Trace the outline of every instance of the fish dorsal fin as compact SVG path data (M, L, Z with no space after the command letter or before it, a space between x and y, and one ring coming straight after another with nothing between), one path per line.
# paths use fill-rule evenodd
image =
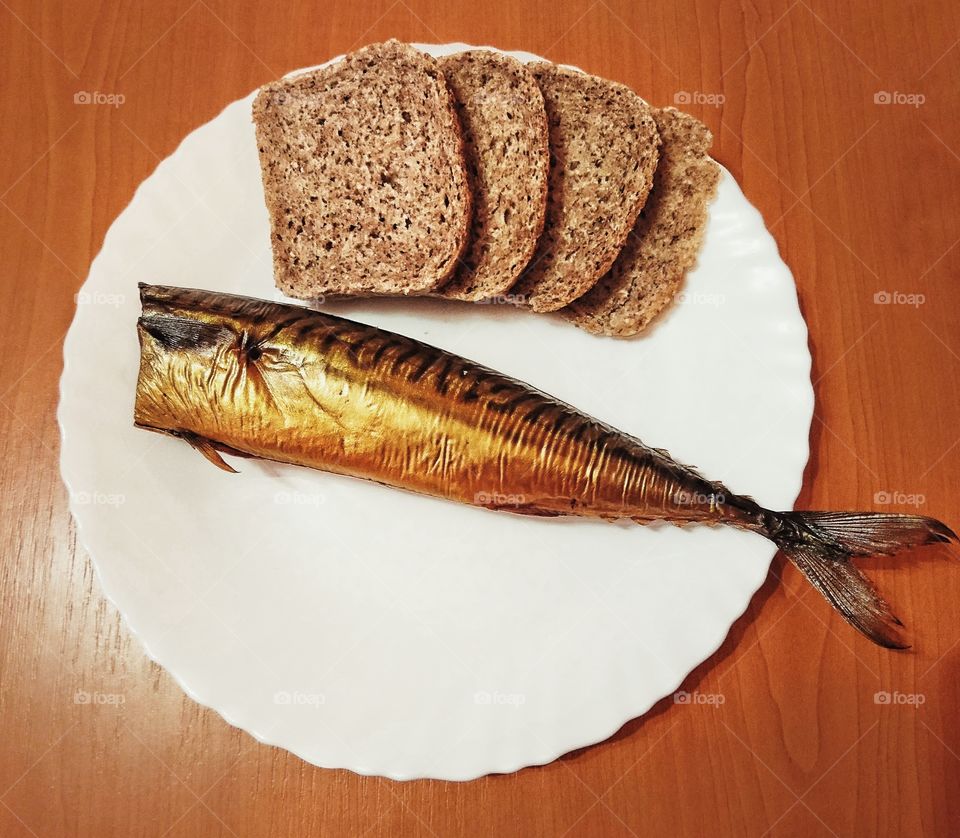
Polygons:
M198 451L209 461L219 468L230 473L236 474L238 472L222 458L221 454L210 440L190 432L180 432L180 436L194 448Z

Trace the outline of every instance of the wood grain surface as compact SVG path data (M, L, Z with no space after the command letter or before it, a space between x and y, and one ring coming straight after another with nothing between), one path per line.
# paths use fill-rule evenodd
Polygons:
M716 152L763 214L796 278L811 337L817 405L801 507L915 509L960 525L960 124L958 118L960 7L954 1L837 4L816 0L771 3L595 0L457 3L421 0L128 2L0 0L0 245L0 546L0 836L600 835L960 835L960 565L938 551L869 564L909 629L915 648L899 655L876 648L847 628L781 559L718 653L689 676L682 689L724 697L722 704L677 706L670 697L607 741L541 767L467 783L395 782L314 767L256 741L190 700L129 635L117 611L105 601L72 524L58 471L57 386L76 294L109 226L138 185L184 136L231 101L283 73L390 36L426 42L464 41L532 51L629 84L655 104L681 103L713 128ZM121 695L122 705L76 704L77 691ZM123 95L122 106L75 103L79 92Z

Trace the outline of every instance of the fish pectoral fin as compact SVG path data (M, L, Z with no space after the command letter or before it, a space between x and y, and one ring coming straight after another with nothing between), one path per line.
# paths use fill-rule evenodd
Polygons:
M517 507L502 507L502 511L508 511L523 515L528 515L542 517L558 517L564 514L555 510L549 510L533 506L521 506Z
M187 442L204 456L209 461L222 470L235 474L239 472L226 462L221 455L217 445L207 438L188 432L180 432L179 436ZM227 450L231 453L238 453L226 446L219 446L222 450Z
M485 504L486 508L496 511L510 512L516 514L543 517L558 517L564 515L565 513L555 510L548 509L531 504Z

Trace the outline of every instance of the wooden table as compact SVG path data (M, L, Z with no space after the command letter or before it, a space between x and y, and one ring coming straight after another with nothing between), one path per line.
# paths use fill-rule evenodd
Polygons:
M960 525L960 125L957 121L960 7L945 0L910 5L887 0L845 9L817 0L767 4L598 0L463 3L398 0L265 3L179 0L167 3L0 0L3 150L0 156L0 451L0 673L0 834L5 836L588 835L956 835L960 829L960 568L939 552L870 563L871 572L909 626L915 649L898 654L876 649L845 626L782 559L718 653L689 676L683 689L723 695L723 705L677 706L668 698L609 740L543 767L466 783L395 782L313 767L254 740L188 699L164 671L150 663L99 590L89 558L77 541L58 471L57 391L62 345L78 289L108 227L137 186L183 137L230 102L277 75L388 36L433 43L460 40L532 51L625 82L658 105L682 101L713 128L716 153L762 212L796 278L811 337L817 403L810 462L799 507L914 508ZM78 689L123 695L122 705L77 705ZM74 104L79 92L123 95L121 106Z

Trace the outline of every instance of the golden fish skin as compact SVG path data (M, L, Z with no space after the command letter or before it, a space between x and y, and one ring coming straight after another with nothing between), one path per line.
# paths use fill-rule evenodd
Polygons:
M411 339L303 308L169 289L152 289L140 326L142 358L135 410L138 426L193 435L250 455L346 474L467 503L531 513L686 520L720 519L729 513L722 499L731 494L635 440L518 381Z
M204 291L141 284L142 315L138 323L141 357L134 416L137 426L182 437L219 465L227 468L218 451L269 459L349 475L464 503L540 516L568 515L653 521L725 523L759 532L774 540L846 619L877 642L901 647L893 614L848 560L869 542L870 552L890 552L905 546L955 538L948 528L932 519L864 513L779 513L767 510L639 441L517 380L413 339L305 308Z

